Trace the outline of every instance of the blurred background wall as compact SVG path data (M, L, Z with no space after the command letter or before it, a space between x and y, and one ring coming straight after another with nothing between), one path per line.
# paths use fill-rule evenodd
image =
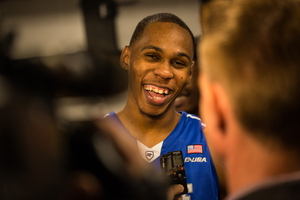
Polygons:
M126 96L127 80L127 73L119 67L118 60L120 52L125 45L128 44L131 36L137 23L146 16L160 12L170 12L177 15L185 21L195 35L199 35L201 31L199 27L199 9L198 0L118 0L114 1L115 8L114 13L110 15L110 11L108 7L103 7L102 0L0 0L0 37L2 41L6 40L9 33L13 34L13 39L9 46L3 50L10 58L18 63L23 62L34 63L52 70L57 76L61 77L69 83L74 83L71 87L76 89L72 92L64 90L59 92L58 99L79 97L100 96L102 104L105 112L120 110L124 105ZM106 20L108 14L110 19Z

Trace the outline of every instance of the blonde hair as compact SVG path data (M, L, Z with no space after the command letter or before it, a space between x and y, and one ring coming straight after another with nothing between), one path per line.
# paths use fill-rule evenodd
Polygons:
M223 83L230 97L236 115L243 126L252 132L255 137L260 138L267 138L276 142L287 148L300 148L298 143L300 136L300 98L300 0L232 0L215 7L212 5L202 8L206 13L202 20L203 26L203 39L202 43L213 46L208 47L211 55L214 54L220 57L223 62L220 66L210 66L208 70L210 75L211 79L217 79ZM218 11L218 13L211 13L214 11Z

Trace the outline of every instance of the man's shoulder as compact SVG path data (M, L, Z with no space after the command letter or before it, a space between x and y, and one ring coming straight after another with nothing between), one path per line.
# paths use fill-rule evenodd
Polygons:
M253 200L251 199L261 200L266 199L267 196L269 200L270 199L287 200L299 200L300 198L300 189L299 191L300 185L300 181L295 181L297 182L292 182L282 183L278 185L272 187L266 188L256 191L241 198L239 199L242 200Z
M113 111L109 112L108 114L104 115L104 118L109 118L113 117L113 118L117 117L117 114Z
M113 111L111 111L111 112L107 114L103 117L105 121L106 120L111 120L115 122L115 123L122 124L120 121L120 120L117 114Z
M188 114L187 112L186 116L188 119L193 120L201 121L201 119L197 116L192 114Z
M203 129L206 125L201 121L200 117L193 114L190 114L183 111L178 112L182 114L183 121L182 119L183 122L184 120L187 124L188 125L197 126L201 126Z
M197 116L193 114L186 113L185 111L179 111L180 115L181 113L181 118L184 118L188 120L196 120L200 121L200 118Z
M251 199L260 200L268 199L287 200L299 200L300 198L300 178L299 173L293 173L294 177L289 178L289 176L285 177L283 176L276 180L277 179L272 179L272 183L271 181L266 181L266 182L243 192L242 192L238 195L234 196L228 199L231 200L253 200Z

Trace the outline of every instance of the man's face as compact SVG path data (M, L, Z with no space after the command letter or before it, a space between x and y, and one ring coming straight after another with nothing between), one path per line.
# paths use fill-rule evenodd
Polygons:
M174 101L182 89L189 81L191 77L191 68L193 64L193 43L189 32L176 24L172 23L166 23L158 22L148 25L145 29L142 37L133 44L128 50L128 56L127 56L129 75L129 103L136 104L140 112L150 116L158 116L165 113L167 111L174 110Z

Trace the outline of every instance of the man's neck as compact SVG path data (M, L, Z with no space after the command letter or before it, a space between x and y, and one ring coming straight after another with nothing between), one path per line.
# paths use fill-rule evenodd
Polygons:
M256 142L250 139L250 140L242 144L240 148L239 147L239 152L235 154L235 157L231 157L226 164L227 164L228 174L228 189L230 194L235 193L240 190L259 183L264 180L284 174L300 171L300 167L299 160L296 155L291 152L269 147L268 148L264 145Z
M177 112L176 112L175 108L169 108L166 112L159 116L149 116L145 114L140 112L138 108L132 108L126 104L123 110L117 113L120 120L123 125L130 133L133 136L142 143L148 147L152 147L162 141L171 133L178 123L181 115Z

